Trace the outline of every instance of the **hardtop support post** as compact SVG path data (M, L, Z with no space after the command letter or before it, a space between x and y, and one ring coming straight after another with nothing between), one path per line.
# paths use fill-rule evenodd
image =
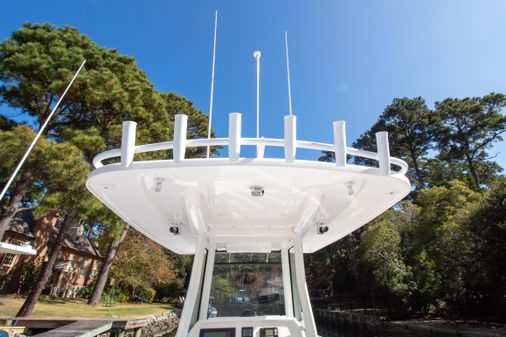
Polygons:
M191 323L195 308L198 304L198 295L206 258L207 235L201 235L198 240L192 268L191 276L186 298L185 299L182 313L177 332L176 337L187 337L189 332Z
M281 250L282 271L283 279L284 294L285 312L286 316L290 317L294 317L293 306L292 295L292 291L291 287L292 287L289 261L288 250L285 246Z
M208 311L210 300L211 285L212 281L214 263L216 248L214 244L209 244L206 261L205 273L202 290L200 311L199 316L199 320L204 320L208 318Z
M300 235L296 235L294 241L294 251L296 279L296 284L298 291L300 299L300 303L302 308L302 316L304 323L305 332L307 337L318 337L316 329L316 325L314 319L309 296L306 280L304 268L304 262L303 253L302 240Z

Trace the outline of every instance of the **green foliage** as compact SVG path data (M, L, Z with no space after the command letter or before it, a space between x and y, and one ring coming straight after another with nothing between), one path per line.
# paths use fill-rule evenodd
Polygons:
M235 289L232 285L228 277L221 275L217 274L213 276L211 287L211 293L217 303L227 303L232 295L235 293Z
M13 171L34 137L35 137L35 133L28 125L18 125L9 130L0 130L0 141L2 145L0 148L0 172L1 185L5 184ZM45 152L46 146L43 138L40 143L32 149L32 155L27 158L25 165L29 166L34 168L36 173L42 172L42 167L45 166ZM39 175L35 178L41 178Z
M86 36L73 27L59 28L49 24L33 24L27 23L0 45L0 96L3 102L36 118L41 125L48 115L50 106L56 102L65 87L83 60L87 60L86 66L67 95L58 112L58 118L50 122L50 130L60 137L62 129L69 128L87 129L97 127L106 144L118 146L120 137L121 121L129 119L139 123L139 141L144 142L168 138L168 119L163 107L163 101L145 75L137 66L133 58L123 55L114 50L99 47Z
M459 99L451 98L436 103L434 111L427 108L422 98L396 98L384 111L376 123L355 142L353 146L372 151L376 151L375 132L388 130L392 155L406 160L411 168L408 174L414 186L409 202L402 202L364 228L308 259L308 269L319 275L324 269L328 273L319 279L333 279L331 287L341 289L347 287L347 293L369 294L373 296L393 295L413 311L424 313L449 314L503 320L506 315L506 257L504 250L506 243L506 226L505 177L498 175L503 169L489 157L488 150L501 139L506 127L506 117L503 113L506 103L504 94L492 93L486 96ZM319 160L334 161L333 153L325 152ZM375 165L373 161L354 158L355 163ZM321 287L323 282L315 282L310 278L309 287Z
M170 300L174 300L186 295L186 290L185 286L184 279L179 278L177 279L171 280L165 283L155 287L156 293L155 298L157 301L166 302Z
M501 135L504 131L506 126L506 116L502 115L501 111L506 105L506 97L502 94L492 93L483 97L476 97L460 99L447 99L436 103L435 113L439 121L436 130L438 148L440 152L439 157L449 160L464 163L467 167L469 173L473 178L475 188L481 188L483 182L482 175L486 174L490 176L490 172L486 170L481 172L480 167L476 164L487 162L488 158L487 150L496 142L502 140ZM481 165L481 169L493 167Z
M40 263L35 264L33 261L30 263L23 263L20 268L21 268L20 272L21 274L20 278L19 291L22 294L26 294L34 287L41 272L42 268Z
M361 252L361 259L365 266L370 269L376 283L380 286L385 288L392 294L400 298L402 302L407 303L409 297L413 286L412 281L413 276L409 267L406 266L401 255L401 237L394 223L385 219L383 219L373 224L372 224L362 233L359 248Z
M506 178L501 176L496 179L476 210L467 221L469 230L472 234L474 240L473 259L467 270L468 292L469 292L467 308L478 308L481 312L497 319L503 318L506 311L506 253L504 247L506 247Z
M466 181L475 189L490 183L502 168L489 159L487 151L496 142L502 140L501 136L506 126L506 117L500 112L506 105L506 98L503 94L492 93L486 96L460 99L447 99L437 103L433 112L427 107L423 98L395 98L391 104L387 106L377 122L353 143L354 147L372 151L376 150L375 132L388 131L391 151L392 155L406 160L410 168L408 174L414 184L417 191L427 187L437 186L446 181L457 179ZM375 161L355 158L355 162L361 164L375 165ZM333 153L325 153L319 160L334 161Z
M438 304L439 296L443 281L441 274L437 272L437 266L436 261L429 257L426 250L421 250L414 258L412 262L412 270L416 287L413 292L413 296L410 302L416 308L420 308L423 314L427 314L431 305Z
M0 102L18 110L26 117L35 119L39 126L44 122L69 81L83 60L87 62L49 124L44 136L38 143L10 191L10 200L21 200L26 204L36 205L37 213L41 215L53 208L64 211L77 207L80 219L85 221L87 230L91 232L103 253L107 251L110 242L121 234L124 223L86 190L85 182L91 167L92 158L99 152L120 146L122 121L131 120L137 123L137 144L167 141L173 136L173 116L177 113L184 113L188 115L189 138L207 136L207 117L188 100L173 93L158 93L133 58L119 53L115 50L100 47L73 27L58 27L48 24L34 24L28 23L0 44ZM122 252L129 254L127 259L124 254L118 258L113 273L123 290L131 294L142 287L152 299L152 287L172 279L175 273L169 256L159 247L153 247L151 243L144 246L140 239L130 237L132 242L126 244ZM35 134L29 126L19 126L2 116L0 122L0 140L4 146L0 150L0 177L5 181ZM135 159L169 159L169 150L157 153L137 155ZM182 258L179 272L183 278L188 279L187 263ZM187 150L187 156L204 156L205 148ZM134 255L143 249L147 253ZM158 263L160 268L150 268ZM150 252L154 258L150 262ZM148 273L148 279L142 279ZM16 189L18 185L25 188Z
M466 182L455 180L449 181L445 185L420 191L415 204L405 201L385 213L364 228L307 259L309 274L319 275L316 283L311 276L308 283L315 296L315 289L321 289L324 283L331 279L334 289L346 289L348 294L369 294L390 305L390 313L411 311L426 314L457 315L501 320L506 310L506 255L503 249L506 245L506 178L497 176L495 181L485 195L470 188ZM339 297L339 293L334 291L334 295Z
M131 296L136 296L137 290L142 288L149 289L165 283L175 277L174 273L174 269L170 259L164 248L134 230L130 230L117 256L110 273L111 278L115 280L116 284L125 289L129 289Z
M144 300L143 301L143 302L150 303L152 303L154 299L156 294L156 290L150 287L140 287L135 289L135 294L133 295Z
M76 297L85 299L89 297L91 294L93 290L94 285L93 283L79 289L76 294Z
M7 131L12 130L17 124L16 122L2 115L0 115L0 130Z
M115 286L111 286L102 293L100 300L105 306L112 306L118 303L123 303L127 302L130 297L127 290L120 287ZM89 286L82 289L78 294L86 298L92 292L93 288Z
M424 163L429 152L433 147L432 142L434 138L434 134L432 129L433 117L431 112L426 105L424 99L420 97L411 99L405 97L403 98L395 98L391 104L385 108L383 113L375 124L354 143L352 146L372 151L376 151L376 142L375 133L382 131L388 131L389 135L390 147L392 155L403 158L408 162L410 170L408 174L414 181L418 188L422 188L426 185L423 167ZM356 157L356 162L360 163L365 160Z
M114 296L113 296L106 292L103 292L101 296L101 302L106 306L113 306L118 303L117 302Z

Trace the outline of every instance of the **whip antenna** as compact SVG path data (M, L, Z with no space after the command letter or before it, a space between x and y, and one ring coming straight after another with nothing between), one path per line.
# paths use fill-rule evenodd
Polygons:
M218 12L216 9L215 14L214 33L213 50L212 69L211 78L210 101L209 113L208 128L208 133L207 138L209 139L211 138L212 118L213 107L214 87L215 62L216 58L216 48L217 28L218 16ZM210 147L208 144L206 151L206 158L209 158L210 154Z
M16 168L0 194L0 199L1 201L14 179L24 163L33 148L44 131L48 124L51 118L52 118L59 106L66 94L74 82L81 70L84 66L86 62L84 59L82 63L69 83L61 96L45 121L41 127L30 145L18 164Z
M286 29L285 32L285 47L286 63L287 73L288 89L289 109L289 115L292 116L292 106L291 89L290 70L289 60L288 41L288 35Z
M257 50L258 51L254 51L253 56L255 57L256 61L256 138L259 138L259 114L260 110L259 105L260 97L259 99L260 81L260 62L261 52Z

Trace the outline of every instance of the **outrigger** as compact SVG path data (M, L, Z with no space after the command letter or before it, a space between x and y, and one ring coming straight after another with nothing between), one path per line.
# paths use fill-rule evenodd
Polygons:
M178 254L194 254L193 269L176 337L316 337L317 333L305 277L303 253L312 253L344 237L394 205L410 192L410 184L405 175L409 167L404 161L390 156L387 132L376 133L377 153L346 146L345 123L340 121L333 122L334 144L298 140L296 134L296 116L284 116L284 139L244 138L241 134L241 114L232 112L229 116L229 133L227 138L187 139L187 115L175 115L174 140L155 144L135 145L136 122L124 121L121 148L104 152L94 158L94 169L86 184L92 193L125 221L148 237ZM228 147L228 158L187 159L184 154L189 147ZM297 148L335 153L336 163L296 159ZM171 149L173 159L133 161L135 154ZM375 160L379 165L369 166L347 164L348 155ZM271 158L264 155L265 147L282 147L285 158ZM242 146L253 146L257 149L255 158L241 158Z

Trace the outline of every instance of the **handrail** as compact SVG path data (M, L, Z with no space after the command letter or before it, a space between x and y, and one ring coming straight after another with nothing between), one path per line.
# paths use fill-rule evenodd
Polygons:
M347 155L370 159L378 162L380 174L388 175L392 173L404 175L408 172L407 162L389 155L387 132L380 132L376 134L378 149L378 153L374 152L347 147L345 143L345 137L344 122L334 122L334 132L335 144L331 144L293 139L295 130L286 130L286 128L295 128L295 120L285 124L285 139L269 138L241 138L240 131L240 120L235 113L230 116L230 136L226 138L218 138L186 139L186 115L176 115L175 132L174 141L170 141L140 145L135 145L135 129L136 123L128 121L123 123L122 148L105 151L95 156L92 163L96 169L104 166L103 161L114 158L120 157L122 168L128 168L133 161L134 154L144 153L165 150L174 150L174 161L180 161L185 160L184 155L186 148L217 146L229 146L229 160L238 160L241 145L251 145L257 147L257 158L263 158L263 150L266 146L285 148L285 160L293 161L296 148L332 152L336 154L336 166L341 167L347 166L346 161ZM401 168L397 171L390 172L390 164ZM213 160L212 157L205 160Z

